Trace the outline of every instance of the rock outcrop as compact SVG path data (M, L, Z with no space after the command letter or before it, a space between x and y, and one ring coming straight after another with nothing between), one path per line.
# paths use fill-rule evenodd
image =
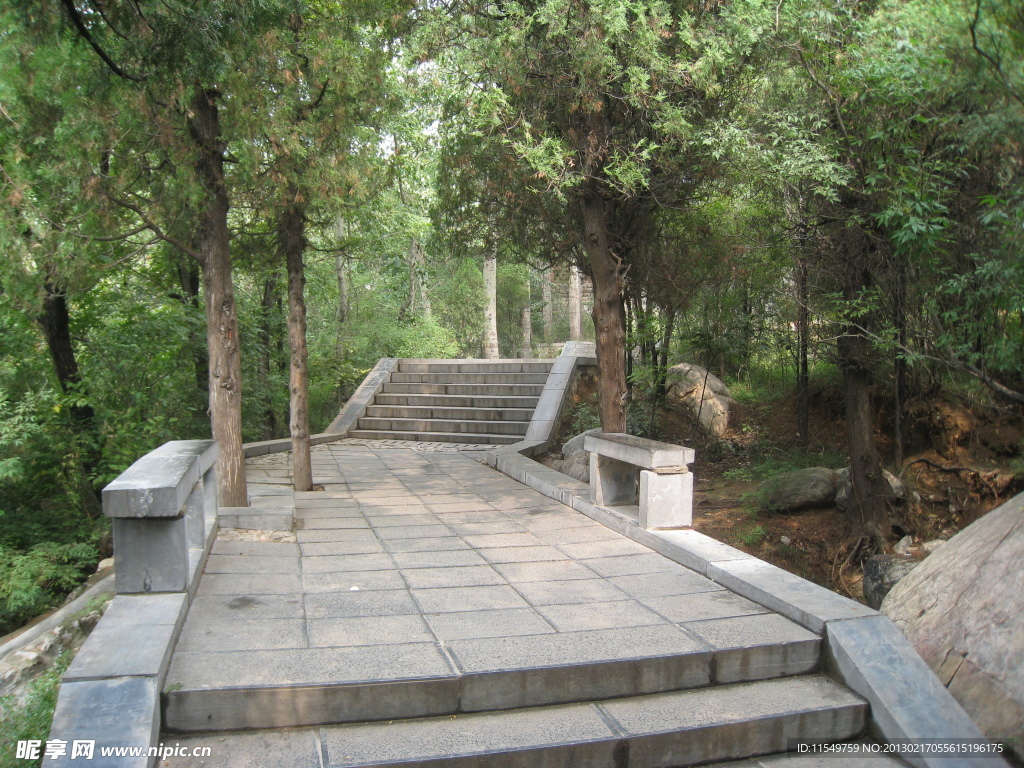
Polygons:
M723 437L728 427L730 407L734 402L727 387L720 379L701 367L693 364L681 363L671 367L668 371L666 379L667 395L669 399L677 401L687 406L705 431L710 435L717 438Z
M852 490L849 467L838 470L835 500L835 505L840 511L845 513L848 508ZM883 474L892 489L894 497L898 499L906 498L906 490L902 481L883 468Z
M813 467L780 474L768 479L761 484L758 493L762 507L770 510L790 512L831 506L834 502L836 491L837 471L822 467Z
M977 520L936 550L892 589L880 608L896 624L989 739L1015 739L1018 753L1024 743L1024 567L1024 493Z

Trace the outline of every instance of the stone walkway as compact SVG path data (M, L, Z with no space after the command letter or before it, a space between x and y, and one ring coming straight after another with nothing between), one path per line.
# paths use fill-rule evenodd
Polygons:
M314 448L314 478L325 490L295 495L296 542L217 540L175 649L166 683L165 729L172 732L229 731L524 707L615 696L626 677L638 693L719 683L799 675L817 668L819 636L480 463L471 452L379 447L348 441ZM250 491L269 503L286 493L287 465L275 456L249 460ZM186 737L170 733L164 739L188 743L216 743L224 734ZM401 682L402 703L390 701Z

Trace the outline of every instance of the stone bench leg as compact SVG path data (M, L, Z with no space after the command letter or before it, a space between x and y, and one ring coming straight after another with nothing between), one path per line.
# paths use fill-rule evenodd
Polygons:
M675 528L692 526L693 487L693 474L688 472L669 474L659 474L652 471L640 470L639 525L643 528Z
M113 518L115 564L115 590L120 594L160 592L180 592L188 589L189 581L188 553L189 545L189 534L185 515L174 518Z
M590 456L590 472L591 502L601 506L619 506L637 504L637 469L633 465L592 452Z

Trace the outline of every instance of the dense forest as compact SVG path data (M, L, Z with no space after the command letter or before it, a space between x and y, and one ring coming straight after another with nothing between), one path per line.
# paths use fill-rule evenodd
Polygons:
M675 361L699 362L730 381L774 382L774 395L796 392L799 439L808 441L808 392L815 377L841 379L854 498L848 518L854 534L879 550L889 539L890 490L880 470L904 462L907 404L940 390L984 408L1020 413L1024 390L1024 11L1014 0L449 0L418 5L402 0L5 0L0 11L0 237L6 257L0 263L0 634L56 599L93 568L105 540L98 491L136 458L167 440L216 437L223 446L221 504L246 504L240 443L291 435L297 444L324 427L379 357L532 356L547 344L583 334L598 341L600 421L609 432L634 428ZM572 311L582 272L592 287L592 325L577 327ZM883 453L875 438L881 412L893 440Z

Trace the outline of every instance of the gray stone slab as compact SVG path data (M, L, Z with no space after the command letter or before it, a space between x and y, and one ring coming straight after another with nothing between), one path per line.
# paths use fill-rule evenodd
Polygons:
M538 606L536 610L553 626L560 632L569 632L648 626L668 623L665 619L636 602L627 599L608 602L594 602L583 604L555 604Z
M692 633L716 651L715 681L719 683L726 683L801 674L814 670L818 665L821 640L819 636L776 614L761 614L739 617L689 622L682 625L685 630Z
M669 531L647 531L638 528L630 533L639 542L664 555L702 574L707 574L708 564L729 560L757 560L753 556L693 530Z
M751 755L785 751L790 738L843 740L858 734L864 727L866 708L863 701L825 677L802 677L746 685L716 686L698 691L680 691L657 696L601 702L598 706L628 740L630 764L646 766L691 765L707 761L747 757Z
M190 574L188 566L188 546L186 522L185 518L158 517L140 518L115 517L112 524L115 556L115 580L117 593L181 592L188 589Z
M861 747L866 750L860 754L830 754L821 756L810 754L786 754L774 755L758 758L749 763L749 768L866 768L905 768L908 764L899 759L875 752L874 749ZM729 766L721 765L716 768L745 768L731 764ZM865 743L861 741L851 743L859 746Z
M302 569L304 574L355 571L386 570L395 568L395 561L388 553L373 553L369 554L312 556L302 557Z
M365 529L370 526L365 519L360 515L349 517L304 517L296 519L295 524L295 530L315 530L338 529Z
M575 544L588 542L611 541L618 541L623 540L622 535L600 524L596 523L581 515L582 521L569 528L562 528L543 530L538 530L527 524L537 537L552 545Z
M451 530L443 524L433 525L378 527L375 532L381 541L388 541L402 539L417 539L446 537L452 534Z
M438 519L435 515L425 513L421 514L389 515L381 515L368 512L366 516L367 521L375 528L403 526L434 525L438 524Z
M572 557L579 559L614 557L633 555L651 555L651 549L623 537L618 538L576 543L561 543L557 546Z
M334 593L317 593L305 595L306 614L308 618L336 618L366 616L386 616L418 613L417 606L407 590L395 590L353 591Z
M404 576L410 588L431 588L506 585L507 581L490 566L475 566L411 569L405 572Z
M480 554L491 563L507 563L553 561L564 561L568 559L565 553L555 547L547 546L524 546L520 547L487 548L479 550Z
M113 598L104 612L103 620L115 625L170 625L179 626L184 619L187 608L187 601L184 594L178 593L169 594L135 595L118 595Z
M302 591L301 578L297 573L206 573L200 581L196 595L257 595L298 593Z
M487 586L455 587L439 589L412 589L412 594L424 614L463 611L473 611L518 608L528 608L529 606L516 591L507 585L501 586Z
M640 598L641 602L667 619L674 622L685 622L734 617L766 613L767 609L760 605L725 590L712 591L652 598Z
M322 768L318 734L313 729L293 730L282 730L277 729L269 731L239 732L203 736L195 735L167 734L162 740L167 746L180 746L190 757L171 757L161 763L176 768L210 768L215 765L219 768ZM209 748L209 756L202 756L196 751Z
M77 766L83 763L83 758L72 758L72 743L77 740L95 741L93 760L84 761L87 765L99 768L148 768L148 758L102 757L100 748L114 746L149 746L158 742L160 726L159 692L157 679L153 677L123 677L110 679L63 683L61 686L49 734L49 739L60 739L68 742L67 754L54 760L45 759L46 766Z
M457 640L528 635L554 633L554 628L535 611L528 609L507 609L426 614L424 618L437 638L446 642Z
M827 627L827 669L847 686L871 702L872 728L884 740L933 738L978 739L983 737L979 729L892 622L884 616L876 615L870 617L828 622ZM966 768L980 768L1006 765L1005 761L988 757L957 756L954 764L940 756L916 755L905 758L910 764L922 768L956 765Z
M632 597L639 599L655 598L723 590L722 586L703 576L688 569L681 569L673 572L660 572L611 577L607 580Z
M174 623L154 624L137 624L116 618L110 619L104 618L91 632L64 675L64 681L94 680L104 678L142 676L158 678L163 675L170 660L177 627Z
M191 603L186 624L193 621L202 621L207 619L242 618L254 619L273 618L304 618L303 600L300 594L292 595L262 595L258 596L240 595L224 595L196 596Z
M546 543L529 532L517 533L488 534L480 535L467 535L463 537L469 545L475 548L490 548L524 546L541 546Z
M297 543L246 541L236 541L224 539L218 539L214 544L211 554L216 555L241 555L250 556L254 555L275 557L286 556L299 556L299 549Z
M584 604L625 600L629 597L604 579L571 579L556 581L541 581L517 582L514 588L534 606L568 604Z
M576 701L694 687L707 684L710 680L711 652L702 644L671 625L650 627L455 641L449 643L449 649L464 675L462 683L462 709L471 711Z
M600 576L607 577L662 572L670 569L666 567L671 564L663 557L654 553L633 555L606 557L582 560L578 561Z
M494 569L503 575L509 582L517 585L521 582L546 581L560 581L576 579L594 579L595 575L593 571L574 561L568 560L560 561L544 561L513 563L493 563Z
M408 552L435 552L472 549L461 538L453 536L434 538L414 538L392 539L385 542L385 548L391 553Z
M171 441L139 459L103 489L103 511L106 516L120 518L177 517L193 488L215 461L219 453L218 445L212 440Z
M342 618L308 619L309 642L311 647L334 647L380 645L387 645L399 643L434 642L434 636L418 614L396 615L357 616Z
M693 449L651 440L621 433L600 433L586 435L583 448L593 454L597 454L648 469L664 467L679 467L692 463L694 459Z
M527 532L524 527L510 519L506 518L485 522L466 522L462 523L452 522L448 524L452 531L460 535L481 535L488 534L521 533Z
M232 618L198 620L187 622L178 640L174 652L212 652L266 649L304 648L308 645L304 620L300 618L290 619L243 619Z
M709 564L707 575L731 590L790 618L816 633L823 634L825 623L833 620L874 616L879 615L876 611L760 560L733 560Z
M368 527L351 528L308 529L304 527L295 533L299 544L326 542L377 542L377 537L374 531Z
M382 723L324 728L323 736L328 762L332 765L396 765L423 766L437 761L453 768L477 768L485 765L506 768L564 768L568 766L610 766L614 764L615 735L591 704L575 704L534 710L432 719L422 721Z
M394 561L402 570L406 569L426 567L452 567L476 565L487 565L486 561L477 553L471 550L446 550L438 551L397 552L393 554Z
M363 591L404 589L406 584L400 572L396 570L378 570L374 571L348 571L304 574L302 578L304 593Z
M350 542L327 542L305 543L299 545L304 558L322 556L357 555L384 553L385 551L381 543L376 539L372 541Z

